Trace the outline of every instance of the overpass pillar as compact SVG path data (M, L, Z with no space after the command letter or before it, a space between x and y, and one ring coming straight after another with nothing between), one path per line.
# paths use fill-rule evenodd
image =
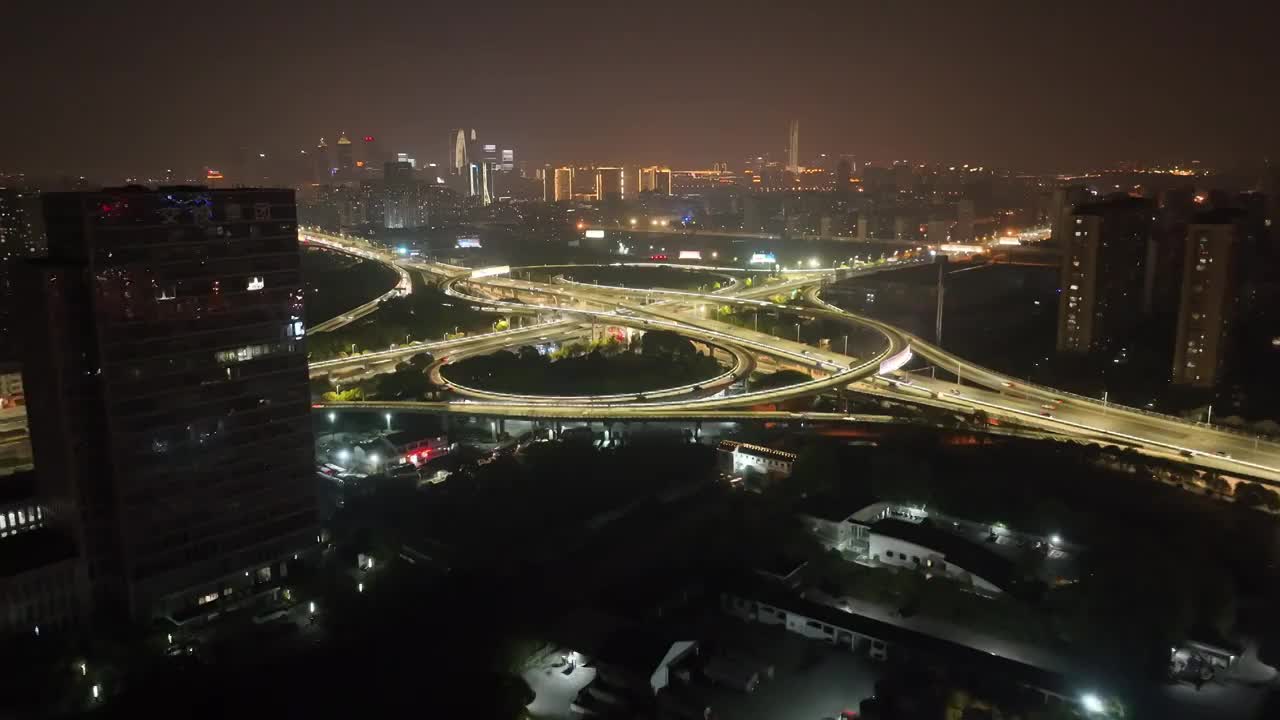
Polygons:
M695 421L694 428L693 436L695 443L700 441L702 425L701 421Z
M562 434L562 422L557 419L554 423L554 428L553 432L554 434L554 438L559 439Z

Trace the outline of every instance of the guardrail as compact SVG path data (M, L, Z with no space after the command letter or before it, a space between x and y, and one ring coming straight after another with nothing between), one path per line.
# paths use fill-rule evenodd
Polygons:
M948 368L955 367L961 374L966 368L976 374L984 373L993 377L1004 378L1018 388L1025 388L1033 392L1052 397L1064 396L1078 402L1082 402L1109 412L1128 413L1148 417L1162 421L1252 439L1266 437L1260 434L1245 432L1229 427L1200 422L1118 403L1104 402L1100 399L1069 392L1010 377L990 369L968 363L914 335L899 331L904 338L927 359L930 354L947 359L946 363L935 363ZM811 298L824 308L849 315L853 314L823 300L815 292Z
M310 369L324 369L333 365L352 364L371 361L376 362L383 359L390 359L396 356L439 349L448 349L456 346L485 341L505 336L538 331L545 332L553 326L565 326L573 324L570 320L552 320L530 326L522 327L448 340L413 343L392 349L384 350L343 358L335 358L308 364Z
M605 311L582 308L545 308L541 306L490 300L482 300L493 304L547 311L562 311L590 317L605 317L622 324L641 323L645 326L657 326L677 331L692 329L696 332L754 348L770 354L801 362L806 365L813 363L818 368L832 373L828 376L793 385L783 389L773 389L737 395L731 399L701 400L686 401L682 404L700 405L713 404L735 404L783 399L808 393L812 390L820 390L830 386L847 384L859 378L874 368L894 350L895 337L887 336L889 343L885 350L876 356L860 364L848 367L749 339L739 337L684 322L679 322L657 318L642 318L619 316L616 311ZM454 296L474 301L474 297L459 293L454 286L460 283L458 279L447 283L445 292Z
M557 396L510 393L473 388L448 379L443 374L443 365L439 370L441 377L448 385L457 389L465 394L470 394L480 397L534 404L544 404L567 403L587 405L594 404L607 404L611 402L633 400L640 397L651 398L662 398L681 395L701 390L706 387L733 381L740 375L743 367L750 364L750 356L742 349L716 345L703 341L708 345L728 352L735 357L735 366L719 375L700 381L683 385L649 391L586 396L582 395Z

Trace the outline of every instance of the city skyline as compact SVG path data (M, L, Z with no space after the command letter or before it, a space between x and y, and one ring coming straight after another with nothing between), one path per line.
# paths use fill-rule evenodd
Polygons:
M1268 130L1280 101L1253 88L1248 78L1274 76L1276 60L1265 52L1264 21L1240 26L1227 9L1207 18L1107 4L1105 22L1080 24L1104 8L1087 4L1072 11L1015 7L985 13L966 8L934 8L925 22L904 10L861 5L737 11L709 4L670 16L656 8L624 24L618 11L508 8L495 20L466 7L432 8L429 13L390 3L379 13L344 13L339 6L275 4L256 13L253 22L211 18L200 29L215 40L216 63L174 65L188 39L169 28L160 33L144 13L124 24L111 9L82 8L79 24L5 38L5 44L27 60L28 70L2 80L4 95L27 100L0 118L0 171L114 177L169 166L197 167L223 161L243 147L269 153L298 152L345 128L353 137L374 134L388 152L404 151L430 162L443 162L440 138L452 127L476 127L535 165L598 160L603 163L702 165L770 152L786 158L788 121L803 123L802 152L847 152L870 160L975 161L1026 171L1068 170L1120 161L1202 160L1209 164L1254 163L1277 155L1276 134ZM560 74L530 60L557 43L598 62ZM58 19L47 9L27 7L6 28L50 28ZM1215 104L1192 101L1206 92L1248 98L1247 112L1221 113ZM485 48L470 63L447 65L468 42ZM61 112L67 87L77 87L79 112ZM1171 53L1191 36L1197 41L1197 53ZM640 44L650 49L645 63L633 62ZM115 62L87 73L105 55ZM116 57L118 47L134 48L127 57ZM777 34L775 27L812 28Z

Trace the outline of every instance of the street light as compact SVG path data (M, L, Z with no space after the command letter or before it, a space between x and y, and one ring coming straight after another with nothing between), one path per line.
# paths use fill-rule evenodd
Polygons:
M328 419L331 424L335 423L336 419L336 412L330 411L327 415Z
M313 601L309 601L309 614L314 615L316 611L316 603Z
M387 430L390 431L391 429L391 422L392 416L389 412L385 414L385 418L387 425Z
M1101 713L1106 709L1101 699L1095 693L1084 693L1080 698L1081 705L1086 712L1092 714Z
M100 699L101 693L101 688L100 684L94 684L91 690L93 699L96 700Z
M800 344L800 322L795 323L796 333L796 342Z

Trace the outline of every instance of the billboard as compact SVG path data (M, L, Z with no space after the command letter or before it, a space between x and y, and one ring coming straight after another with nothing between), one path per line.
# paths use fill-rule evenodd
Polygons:
M584 234L586 238L593 239L603 239L605 236L605 231L597 229L590 229L586 230Z
M681 250L679 252L678 259L685 260L702 260L702 253L698 250Z
M771 265L776 264L776 256L772 253L756 252L751 257L748 264L766 264Z
M478 236L459 236L456 240L456 248L481 248L481 243Z

